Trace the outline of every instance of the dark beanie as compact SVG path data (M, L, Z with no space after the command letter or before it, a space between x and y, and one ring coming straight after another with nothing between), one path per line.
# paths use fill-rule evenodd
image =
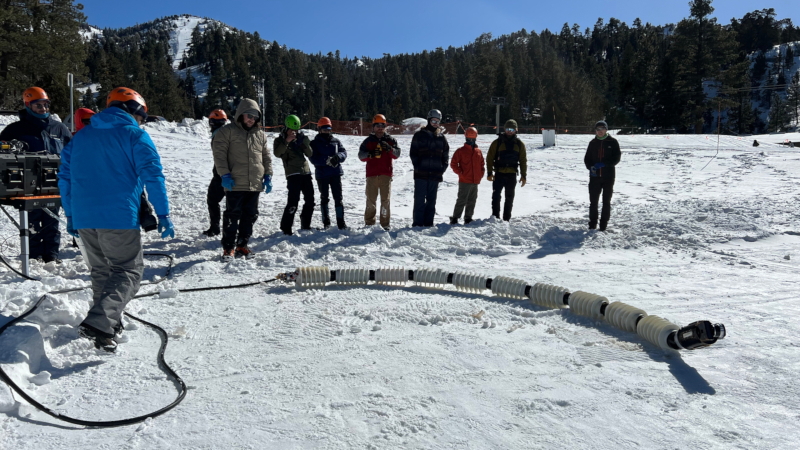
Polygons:
M606 129L608 129L608 126L606 122L602 120L600 121L599 121L595 124L595 128L602 127Z
M518 127L516 120L510 119L506 121L505 124L504 128L512 128L516 130Z

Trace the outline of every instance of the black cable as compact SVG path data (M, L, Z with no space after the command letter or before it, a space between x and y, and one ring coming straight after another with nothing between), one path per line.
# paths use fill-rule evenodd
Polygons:
M126 312L125 315L156 330L162 336L162 341L158 355L158 364L180 384L180 392L177 398L170 404L154 412L132 418L109 421L90 421L74 418L61 414L46 407L35 400L22 390L5 372L0 364L0 377L16 392L30 404L45 413L57 419L76 425L98 427L115 427L128 425L144 421L149 418L156 417L163 414L177 406L185 397L188 388L184 382L165 361L164 355L168 340L167 332L156 325L141 319ZM35 311L47 296L46 293L26 312L11 321L0 327L0 336L6 330Z
M0 205L0 209L4 212L15 226L17 229L21 230L21 226L20 225L7 211L2 205Z

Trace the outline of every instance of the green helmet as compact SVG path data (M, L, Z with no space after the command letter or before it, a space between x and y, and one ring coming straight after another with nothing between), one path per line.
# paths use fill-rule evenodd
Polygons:
M301 127L301 122L299 118L295 115L289 115L286 119L285 121L285 125L290 129L298 131Z

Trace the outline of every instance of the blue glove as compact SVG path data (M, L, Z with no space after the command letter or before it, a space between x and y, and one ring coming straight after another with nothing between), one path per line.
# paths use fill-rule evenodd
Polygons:
M168 215L158 215L158 232L160 232L163 239L169 237L174 238L175 236L174 227Z
M605 164L603 162L599 162L594 165L595 170L596 169L597 169L605 167Z
M221 177L222 181L221 181L223 188L230 190L234 189L235 183L230 173L229 173L227 174L226 174Z
M263 180L263 185L265 192L265 193L269 194L271 192L272 188L271 175L267 174L265 174Z
M74 227L71 215L66 217L67 221L67 232L74 237L78 238L80 237L78 232Z

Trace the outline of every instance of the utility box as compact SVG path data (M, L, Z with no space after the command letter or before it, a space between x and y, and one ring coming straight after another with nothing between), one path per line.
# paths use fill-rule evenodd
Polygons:
M555 135L556 129L544 129L542 131L543 143L544 147L548 147L555 146L555 139L556 133Z

